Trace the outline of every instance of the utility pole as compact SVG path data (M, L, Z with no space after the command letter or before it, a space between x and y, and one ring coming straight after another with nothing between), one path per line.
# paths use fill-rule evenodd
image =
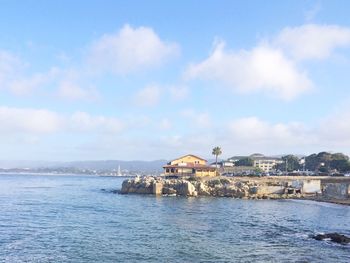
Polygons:
M288 172L288 161L287 156L285 160L285 164L286 176Z

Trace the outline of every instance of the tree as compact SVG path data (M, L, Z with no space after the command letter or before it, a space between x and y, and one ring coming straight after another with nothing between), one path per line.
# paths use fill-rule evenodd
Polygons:
M248 157L247 158L243 158L238 160L238 161L235 162L235 166L253 166L253 159L252 159Z
M327 152L321 152L317 154L312 154L306 157L305 160L305 165L307 169L313 171L328 172L331 170L336 170L340 172L345 172L350 171L350 166L349 157L341 153L336 153L332 154Z
M343 159L341 160L332 160L330 164L331 169L338 170L336 171L342 172L346 172L350 171L350 164L348 160Z
M336 170L340 172L345 172L350 171L350 168L349 157L341 153L334 153L336 154L332 154L332 159L330 162L330 168Z
M212 154L215 155L216 158L215 165L217 169L217 162L218 156L222 154L222 152L221 148L217 146L218 147L214 147L212 151Z
M297 156L291 155L287 155L282 157L283 163L282 163L276 165L276 169L281 171L285 171L287 170L289 172L297 170L301 169L300 168L299 158Z
M332 159L332 154L331 154L327 152L319 152L321 153L309 155L305 159L305 165L306 169L313 171L315 171L328 172L328 171L330 167L330 163Z
M314 171L318 170L319 166L320 166L319 161L318 157L317 159L317 154L312 154L306 157L305 158L305 168L310 171Z

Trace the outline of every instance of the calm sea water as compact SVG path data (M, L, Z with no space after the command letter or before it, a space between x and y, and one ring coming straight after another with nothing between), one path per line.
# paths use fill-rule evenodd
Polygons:
M112 190L120 188L122 179L110 177L67 176L0 175L0 262L163 262L350 262L350 247L310 239L307 235L322 232L339 232L350 235L350 207L329 204L297 201L237 200L226 198L202 198L162 197L114 194Z

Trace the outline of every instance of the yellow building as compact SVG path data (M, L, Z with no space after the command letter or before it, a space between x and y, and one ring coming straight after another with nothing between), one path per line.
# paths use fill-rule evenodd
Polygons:
M168 163L163 167L164 169L164 175L167 176L215 176L216 174L216 169L207 165L207 161L206 160L194 155L190 154L189 154L173 160Z

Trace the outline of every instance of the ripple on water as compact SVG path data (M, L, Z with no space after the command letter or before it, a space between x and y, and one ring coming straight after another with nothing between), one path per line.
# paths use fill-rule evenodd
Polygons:
M116 189L120 189L121 179L102 177L53 177L18 176L6 177L0 176L0 262L163 262L336 262L350 262L350 247L310 239L308 235L323 232L338 232L350 234L350 207L342 207L290 201L252 200L238 200L227 198L201 198L163 197L111 194Z

